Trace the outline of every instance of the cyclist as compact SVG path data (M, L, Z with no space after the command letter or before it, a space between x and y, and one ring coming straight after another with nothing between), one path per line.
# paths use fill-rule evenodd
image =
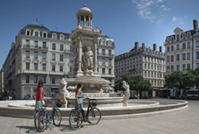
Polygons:
M75 96L75 109L76 111L80 111L82 110L83 112L83 94L82 90L83 88L83 84L79 83L78 83ZM79 122L77 122L77 126L79 126ZM81 111L79 116L78 114L78 116L82 117L81 116ZM84 116L84 111L83 113L83 118ZM81 127L83 127L82 125Z
M41 80L38 82L38 85L36 91L36 96L35 109L35 113L36 113L45 106L44 94L43 87L44 82ZM40 122L39 123L39 127L41 127Z

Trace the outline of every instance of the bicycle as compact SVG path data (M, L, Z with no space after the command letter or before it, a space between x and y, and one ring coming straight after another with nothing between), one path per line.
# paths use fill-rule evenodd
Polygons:
M53 120L53 124L56 126L60 126L62 118L62 114L59 108L57 107L61 107L61 104L59 103L56 104L56 106L54 101L53 104L50 116L49 116L47 111L46 109L47 105L44 106L44 108L39 110L36 114L34 120L35 127L37 131L42 132L47 128L47 124L51 125L52 124L52 120Z
M82 124L82 122L87 122L93 125L97 125L101 119L101 113L99 109L97 107L96 109L97 103L96 99L89 99L88 97L89 104L88 102L88 107L86 112L86 116L85 113L85 112L82 108L78 111L74 109L71 110L69 117L69 124L72 129L76 130L80 128L81 128ZM80 106L81 108L81 103Z

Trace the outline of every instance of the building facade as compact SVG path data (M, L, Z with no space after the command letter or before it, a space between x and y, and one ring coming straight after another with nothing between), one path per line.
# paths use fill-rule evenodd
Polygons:
M74 63L74 54L73 45L71 39L69 38L70 34L56 31L51 31L42 24L37 21L24 27L25 28L21 29L16 37L16 41L13 45L3 67L4 71L5 83L5 90L11 89L15 95L17 99L21 99L27 96L31 96L35 95L35 90L38 82L41 78L44 82L44 91L46 96L48 96L53 92L57 92L59 85L57 81L64 77L65 78L74 77L74 69L76 65ZM114 40L101 33L101 35L97 39L98 42L105 42L105 44L98 44L99 48L98 47L99 52L103 51L102 55L98 54L98 61L97 69L100 75L104 78L110 80L114 85ZM83 7L79 10L88 10L87 7ZM101 65L103 58L103 62L105 65ZM111 59L110 65L108 64Z
M0 96L3 96L4 90L4 70L2 68L0 71Z
M122 75L126 75L130 77L138 76L142 76L144 79L149 81L152 85L152 91L149 95L147 92L143 92L142 95L143 96L150 96L154 98L159 96L159 89L163 87L164 87L164 83L165 63L166 65L164 54L162 51L162 47L160 45L159 50L160 51L155 50L157 49L157 45L155 44L153 44L153 49L147 48L146 48L144 43L143 42L141 47L138 47L138 42L136 42L134 48L128 52L123 54L121 54L115 57L115 71L116 81L120 79Z
M195 19L193 22L194 26L194 30L184 31L180 28L176 28L174 31L175 34L173 35L167 36L166 39L164 46L165 46L166 66L166 74L170 74L171 72L178 71L187 72L185 71L189 68L194 69L198 67L199 67L199 51L198 53L199 45L199 38L198 23Z
M199 35L198 22L197 20L193 20L193 28L192 30L184 31L182 29L178 28L175 29L173 35L167 36L164 44L165 48L166 64L166 75L167 75L175 71L180 71L185 73L188 68L193 69L195 69L199 67ZM177 91L178 93L178 89L174 89L176 88L172 89L166 89L168 90L167 92L168 96L173 97L179 97ZM181 97L183 94L183 90L184 90L183 88L180 92Z

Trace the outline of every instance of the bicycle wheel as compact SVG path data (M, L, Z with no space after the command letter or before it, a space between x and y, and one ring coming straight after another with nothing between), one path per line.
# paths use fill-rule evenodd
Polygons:
M83 118L82 120L83 117L81 115L79 118L79 112L77 112L74 110L73 109L70 113L69 118L69 124L72 129L76 130L80 128L81 128Z
M97 108L93 108L89 110L88 119L88 123L92 124L93 125L97 125L101 119L101 113L99 109Z
M34 122L36 130L40 132L43 132L47 127L47 114L46 116L45 112L38 112L35 116Z
M62 114L60 110L61 109L55 108L54 111L52 118L53 120L53 124L56 126L60 126L62 119Z

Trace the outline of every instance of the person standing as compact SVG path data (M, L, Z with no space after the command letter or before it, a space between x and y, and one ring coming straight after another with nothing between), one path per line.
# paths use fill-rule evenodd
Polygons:
M79 83L78 83L75 96L75 110L80 112L78 116L81 117L82 116L81 114L82 112L83 116L84 118L83 104L83 94L82 90L83 88L83 84ZM78 127L79 126L79 122L77 122ZM82 125L81 127L83 127Z
M43 87L44 82L41 80L38 82L38 85L36 91L36 96L35 109L35 113L37 113L41 108L42 110L43 106L45 106L44 94Z

